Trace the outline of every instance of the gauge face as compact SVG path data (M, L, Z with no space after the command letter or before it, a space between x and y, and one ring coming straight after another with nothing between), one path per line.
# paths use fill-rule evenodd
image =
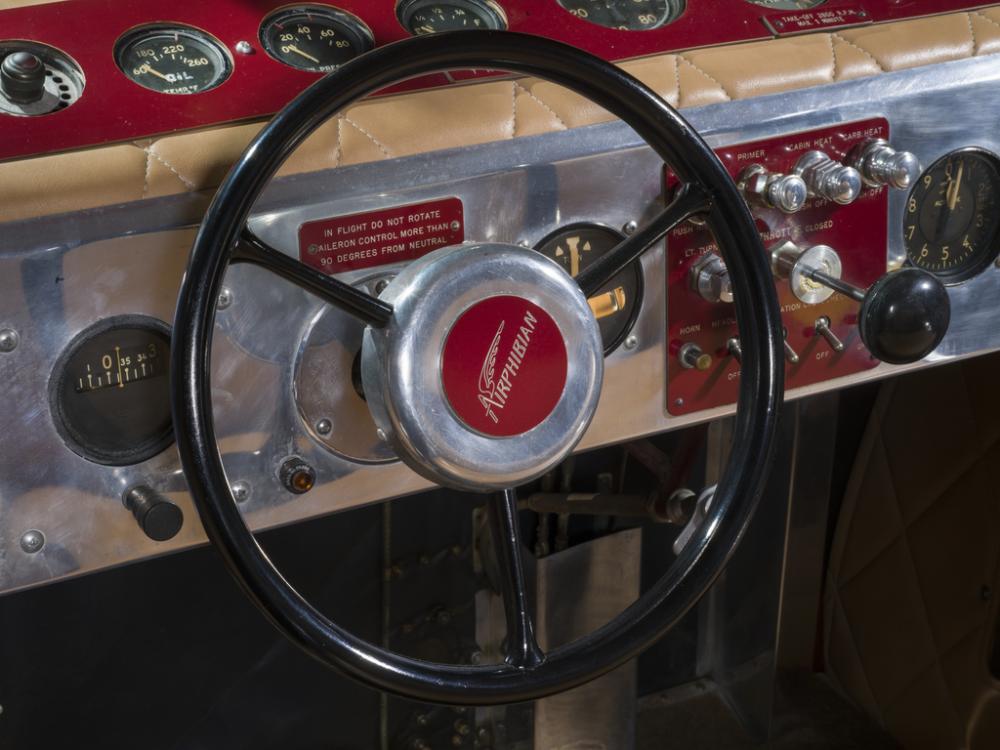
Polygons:
M137 84L160 93L182 95L204 92L221 84L229 77L232 67L231 59L220 43L204 32L187 27L147 26L133 31L122 38L116 46L116 60L123 73Z
M606 354L614 350L625 337L635 321L640 306L642 291L642 275L639 263L635 262L620 272L595 295L588 300L597 318ZM579 224L561 229L544 240L535 249L554 260L574 277L623 240L623 235L608 228L592 224Z
M371 49L374 45L374 37L361 20L350 14L330 7L309 5L285 8L268 17L261 26L260 35L261 43L271 57L294 68L312 72L328 72Z
M604 27L622 30L639 31L656 29L676 19L685 9L685 0L557 0L562 7L579 18Z
M502 30L507 28L506 20L500 7L489 0L448 0L441 2L434 0L404 0L397 7L397 15L401 23L411 34L418 35L454 30L481 29Z
M817 7L824 4L827 0L746 0L755 5L771 9L790 10L805 10Z
M103 321L77 336L57 362L50 384L51 407L57 427L71 449L88 460L107 465L130 465L146 460L165 449L173 441L168 382L170 340L167 325L157 320L140 316L123 316Z
M995 156L978 150L964 150L951 153L935 162L921 177L907 201L903 230L908 259L913 265L936 274L947 281L958 282L978 273L996 257L1000 248L1000 163Z

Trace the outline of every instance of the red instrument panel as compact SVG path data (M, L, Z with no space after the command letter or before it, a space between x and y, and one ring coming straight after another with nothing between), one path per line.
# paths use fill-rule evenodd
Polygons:
M75 0L0 11L0 40L24 40L48 45L73 58L87 82L81 96L72 105L41 116L17 117L0 113L4 137L0 141L0 161L135 139L269 116L321 75L287 66L266 54L259 36L262 21L273 11L288 4L282 0L216 0L193 3L169 3L162 0ZM877 22L983 6L990 3L947 0L828 0L808 10L791 11L740 0L688 0L677 19L652 30L632 31L606 28L571 13L555 0L497 0L508 29L556 39L611 60L850 25ZM224 83L192 95L168 95L144 88L126 77L115 62L115 44L129 31L150 23L190 26L211 36L228 52L233 64ZM370 31L377 47L406 37L394 0L337 0L332 5L359 18ZM386 93L467 81L484 73L457 72L431 76L398 86Z
M688 222L672 231L667 238L668 328L668 412L680 415L736 402L741 368L730 347L730 339L739 339L732 304L708 302L691 287L691 269L706 253L719 253L710 232ZM825 199L810 199L798 213L786 214L771 208L753 209L767 250L790 240L803 249L824 244L837 250L842 266L841 279L864 289L886 272L888 187L865 187L854 202L844 206ZM836 293L820 304L806 304L793 295L787 280L775 279L790 351L786 353L786 389L809 385L873 368L879 363L862 344L857 327L858 303ZM752 164L760 164L773 173L790 174L800 157L809 150L821 150L837 161L845 159L854 147L872 138L888 139L888 123L881 118L728 147L716 152L735 179ZM681 348L690 343L710 359L701 360L702 369L681 365ZM831 332L844 346L840 353L815 329L819 319L827 318Z

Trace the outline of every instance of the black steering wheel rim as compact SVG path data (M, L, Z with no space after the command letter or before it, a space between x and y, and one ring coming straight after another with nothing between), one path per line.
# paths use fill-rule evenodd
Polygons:
M653 91L617 68L575 48L541 38L504 32L472 31L413 38L371 51L314 84L276 115L249 146L220 187L205 216L193 246L178 299L172 344L171 381L174 423L183 468L208 537L222 555L226 567L253 602L287 637L315 659L371 686L419 700L455 704L484 705L532 700L579 685L620 665L656 641L692 607L719 574L742 535L758 501L770 469L783 387L782 328L777 298L763 246L748 207L717 157L685 120ZM344 630L308 604L276 570L247 527L229 489L216 440L212 416L210 366L214 314L223 276L254 202L286 158L324 121L360 98L404 79L448 69L491 68L544 78L587 97L629 124L665 161L682 182L700 186L709 197L706 216L731 275L743 353L737 417L729 462L719 481L709 517L661 579L618 617L589 635L550 652L540 664L473 666L433 664L389 652Z

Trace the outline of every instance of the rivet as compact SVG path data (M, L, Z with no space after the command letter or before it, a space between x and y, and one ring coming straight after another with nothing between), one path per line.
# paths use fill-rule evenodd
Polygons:
M233 295L231 290L227 287L223 287L219 294L217 304L219 310L225 310L233 303Z
M0 352L8 353L14 351L19 344L19 335L16 330L9 328L0 330Z
M387 436L383 429L377 427L376 434L380 441L385 442L387 441Z
M323 418L318 421L315 428L318 434L323 435L328 435L332 430L332 423L330 419Z
M254 50L253 46L247 41L242 40L233 45L236 52L242 55L248 55L253 54Z
M450 225L450 228L454 231L458 231L460 230L462 225L461 224L458 220L453 220Z
M676 398L674 401L674 405L678 407L679 407L683 406L685 402L683 398Z
M636 348L638 344L638 338L634 335L629 335L625 340L623 345L626 350L632 350Z
M25 553L32 554L36 553L42 549L45 543L45 538L43 533L38 530L32 529L25 532L20 539L20 546Z
M622 228L622 232L626 235L632 235L637 229L637 223L633 220L627 222Z
M231 491L234 498L237 503L243 503L250 497L250 487L248 483L244 481L237 481L231 485Z

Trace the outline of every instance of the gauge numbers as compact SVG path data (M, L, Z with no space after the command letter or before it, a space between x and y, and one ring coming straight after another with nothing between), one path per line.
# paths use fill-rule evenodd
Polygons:
M436 0L405 0L397 6L397 15L401 24L412 34L419 35L455 30L474 30L479 29L502 30L507 28L505 16L499 6L490 0L447 0L443 3Z
M814 8L824 4L827 0L747 0L752 4L771 9L782 10L806 10Z
M337 9L323 6L302 5L284 8L265 19L260 29L260 40L265 50L272 58L297 69L313 72L329 72L374 47L374 37L365 24L355 16Z
M953 152L940 159L925 171L911 193L907 202L903 228L907 257L912 265L935 274L947 281L958 282L977 274L996 257L1000 248L1000 162L993 154L971 149Z
M642 272L638 262L634 262L617 274L593 296L587 300L598 322L606 355L621 343L634 323L639 310L642 292ZM562 228L539 243L535 249L555 261L574 277L622 241L623 235L606 227L594 224L578 224Z
M134 82L148 89L165 94L184 95L200 93L215 88L228 78L232 70L231 58L223 46L211 36L199 30L188 27L147 26L134 30L123 37L116 46L116 60L123 73Z
M685 7L685 0L557 0L561 6L575 16L592 23L612 29L635 31L652 30L671 22L681 15Z

